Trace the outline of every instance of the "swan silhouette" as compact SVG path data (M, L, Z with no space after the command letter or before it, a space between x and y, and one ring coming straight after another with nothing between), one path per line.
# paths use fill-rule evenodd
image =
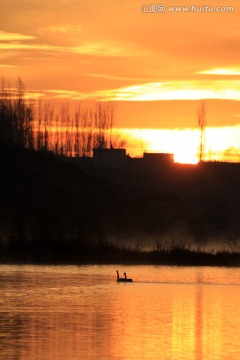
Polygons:
M125 282L131 282L134 281L130 278L127 278L127 276L125 272L124 275Z
M116 272L117 274L117 282L132 282L132 279L128 279L126 273L124 273L124 278L120 278L119 275L118 269Z

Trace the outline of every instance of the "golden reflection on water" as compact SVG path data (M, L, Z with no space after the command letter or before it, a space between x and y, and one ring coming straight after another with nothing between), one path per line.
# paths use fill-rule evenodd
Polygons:
M193 268L134 266L127 269L128 274L135 280L132 284L116 283L114 266L66 267L14 267L0 266L0 359L34 359L79 359L90 360L107 359L111 360L122 359L177 359L240 359L240 351L238 343L240 321L237 315L239 311L240 269L208 268Z

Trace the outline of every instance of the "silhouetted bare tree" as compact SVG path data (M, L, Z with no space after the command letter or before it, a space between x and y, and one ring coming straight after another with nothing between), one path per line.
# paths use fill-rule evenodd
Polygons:
M95 130L94 147L97 148L106 148L111 146L112 140L112 130L114 122L115 104L114 102L98 102L96 105L94 113L95 126Z
M205 147L205 131L207 122L206 119L206 108L205 103L203 100L197 111L198 126L200 131L200 137L199 156L199 160L200 162L203 160Z
M0 96L0 136L8 140L10 140L28 148L33 148L34 144L33 123L34 119L33 114L33 104L30 100L26 101L25 96L25 87L23 82L21 78L18 78L16 86L16 89L12 89L9 83L7 88L3 79L2 82Z

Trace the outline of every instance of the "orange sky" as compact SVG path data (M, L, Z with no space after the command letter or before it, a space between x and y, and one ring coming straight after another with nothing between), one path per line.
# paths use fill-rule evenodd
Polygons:
M62 101L97 99L117 99L117 126L127 128L166 128L170 129L196 126L196 112L200 99L206 99L208 126L230 126L240 124L240 28L239 24L240 10L239 0L208 0L207 5L222 12L210 12L206 11L176 12L170 11L169 6L192 6L193 2L189 0L167 0L163 2L141 2L137 0L15 0L1 0L0 25L0 75L14 83L17 77L21 76L28 90L43 98L58 99ZM165 12L150 12L152 4L165 4ZM202 6L203 2L196 0L194 6ZM232 6L230 10L224 11L223 7ZM142 4L147 5L142 13Z

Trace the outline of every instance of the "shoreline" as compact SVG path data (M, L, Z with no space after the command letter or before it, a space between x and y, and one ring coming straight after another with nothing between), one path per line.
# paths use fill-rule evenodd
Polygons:
M147 252L112 249L101 249L98 248L80 253L66 252L56 255L49 253L40 255L36 253L28 254L24 253L20 256L9 254L1 255L0 265L98 265L122 264L129 265L148 265L171 266L181 266L200 267L202 266L217 267L221 266L226 267L240 267L240 253L221 252L215 253L198 252L196 251L178 249L170 251L157 251Z

